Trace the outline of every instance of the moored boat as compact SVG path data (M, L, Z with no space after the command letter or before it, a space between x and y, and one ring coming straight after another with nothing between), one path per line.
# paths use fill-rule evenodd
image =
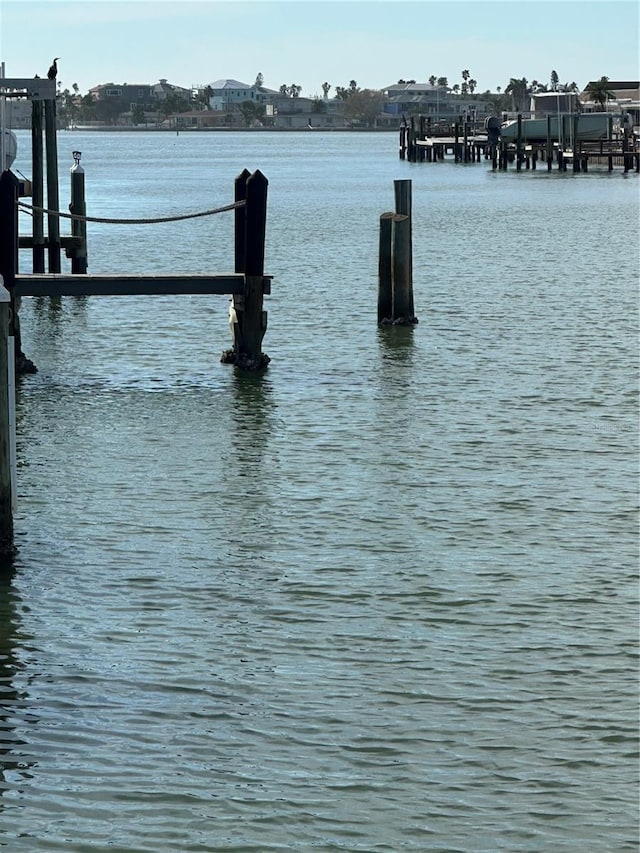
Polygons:
M546 140L549 132L552 139L558 139L563 132L565 136L573 137L573 115L568 114L563 116L549 115L550 123L547 118L521 119L521 137L524 142ZM596 141L609 138L610 130L610 115L606 113L581 113L578 117L578 139ZM518 136L518 120L512 120L502 124L500 131L501 139L508 141L515 141Z

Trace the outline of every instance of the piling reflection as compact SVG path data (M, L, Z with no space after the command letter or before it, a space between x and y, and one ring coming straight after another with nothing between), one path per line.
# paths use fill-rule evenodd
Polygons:
M231 382L232 397L230 407L231 418L230 449L225 480L224 501L236 523L230 531L230 552L236 554L242 563L263 564L278 537L276 532L279 472L280 467L277 453L274 449L273 437L277 428L273 387L266 373L251 373L234 370Z
M273 388L265 372L245 372L234 370L232 381L233 402L231 413L234 427L231 438L238 460L250 460L260 464L268 447L270 433L273 428Z
M388 360L396 363L411 362L414 350L414 326L408 326L400 325L396 326L390 325L378 326L377 333L380 353L383 360Z
M2 806L2 795L7 791L16 787L16 782L27 775L28 763L25 759L22 747L25 743L17 733L20 711L25 705L26 693L16 687L16 675L23 666L18 658L17 649L19 645L20 620L17 611L19 599L13 583L15 572L14 562L11 560L0 563L0 810Z

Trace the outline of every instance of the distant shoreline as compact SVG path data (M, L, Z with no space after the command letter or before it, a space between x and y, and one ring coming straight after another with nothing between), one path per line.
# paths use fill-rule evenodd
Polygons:
M165 127L125 125L113 126L92 126L81 125L73 127L57 129L61 131L78 132L94 131L99 132L126 132L130 131L137 132L189 133L210 132L235 133L239 132L272 133L306 133L310 131L317 132L340 133L398 133L398 128L329 128L325 127L277 128L240 128L210 127L200 128L196 127L172 128Z

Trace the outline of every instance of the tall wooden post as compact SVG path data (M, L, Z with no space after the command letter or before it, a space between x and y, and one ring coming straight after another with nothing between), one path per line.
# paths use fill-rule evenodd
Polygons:
M17 205L19 182L16 176L10 171L4 171L0 177L0 275L3 279L4 285L11 297L9 323L9 335L15 340L15 352L16 370L22 373L37 373L37 368L22 352L19 316L20 298L14 296L15 277L18 272L18 247L19 243L18 216L18 209Z
M410 250L409 265L409 271L411 286L413 282L412 247L412 181L409 179L396 179L394 183L395 210L396 214L406 215L409 219L409 246Z
M393 279L393 321L409 324L414 321L414 311L411 275L411 221L409 216L402 214L395 214L392 219L392 271Z
M59 211L59 197L56 128L56 105L53 99L44 100L45 108L46 171L47 177L47 208L52 212L48 214L48 247L49 273L60 273L61 269L60 253L60 226L58 213Z
M521 113L517 113L517 126L516 149L516 170L521 171L522 159L522 117Z
M33 240L32 261L34 273L45 273L44 229L42 208L44 204L43 184L44 186L43 165L43 102L39 100L32 100L32 202L33 206L32 229Z
M240 206L235 209L234 214L234 269L236 273L244 273L245 255L246 227L246 210L245 206ZM247 180L250 176L250 172L246 168L236 177L234 185L234 202L242 202L246 200L246 188Z
M393 315L393 294L392 255L392 220L395 214L391 212L386 212L380 215L379 250L378 277L378 323L391 322Z
M86 223L85 219L86 215L85 188L85 177L84 170L80 164L81 152L74 150L73 154L75 162L70 171L71 179L71 197L70 212L84 219L82 219L71 219L71 227L72 235L80 239L80 247L74 247L71 262L71 272L75 274L87 274L87 246Z
M4 286L2 276L0 276L0 558L7 558L15 553L13 534L13 487L12 432L11 413L15 410L9 395L16 393L10 378L13 373L9 358L10 347L9 322L11 295Z
M236 216L235 253L235 270L244 273L244 291L241 297L234 296L230 313L234 342L234 351L223 353L222 361L233 363L240 367L253 370L266 366L270 360L268 356L262 353L261 346L267 323L267 315L263 308L263 297L265 290L264 265L268 179L258 170L246 177L245 171L235 180L235 201L245 200L244 208L236 208L243 211L244 216Z
M19 180L10 170L2 172L0 179L0 274L3 278L4 285L11 293L15 283L15 278L18 268L18 206L17 208Z

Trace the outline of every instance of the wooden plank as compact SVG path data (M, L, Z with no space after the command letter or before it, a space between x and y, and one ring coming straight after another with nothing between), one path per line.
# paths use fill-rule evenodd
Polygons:
M36 246L47 247L49 244L49 239L47 235L37 239L30 235L21 235L19 238L19 249L30 249ZM82 244L82 240L81 236L63 235L60 238L60 244L62 248L69 249L74 249L81 248Z
M101 296L134 295L193 295L206 294L243 295L245 287L245 277L241 274L176 274L141 275L129 274L98 274L80 275L58 274L16 274L14 292L16 296ZM264 276L263 281L263 293L269 293L271 276Z
M7 78L0 79L0 94L5 97L27 97L31 100L55 100L56 94L56 81L45 78Z

